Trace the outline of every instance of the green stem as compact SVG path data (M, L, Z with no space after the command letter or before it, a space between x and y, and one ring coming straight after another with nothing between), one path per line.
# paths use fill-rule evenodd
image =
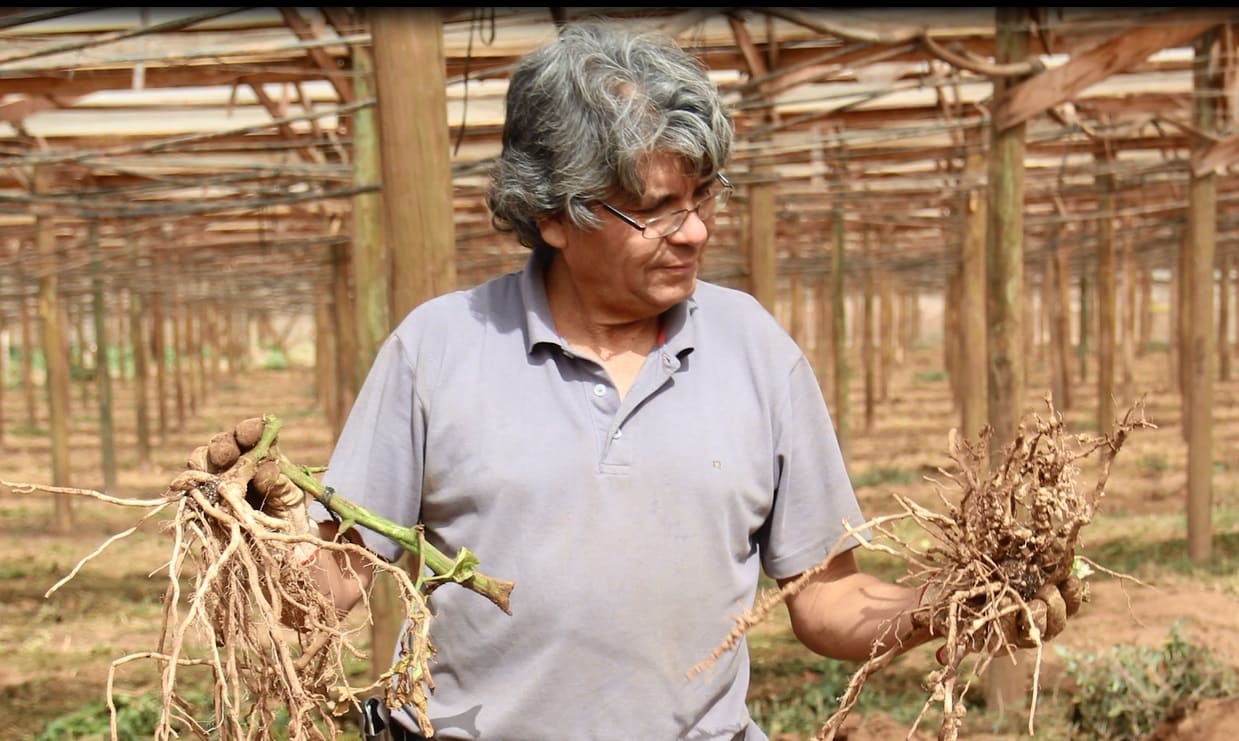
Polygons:
M329 494L320 482L311 475L308 468L294 464L281 454L277 454L276 460L281 472L300 488L313 496L342 521L342 532L357 523L394 541L430 569L440 582L451 580L485 597L506 613L510 614L510 594L514 586L512 582L490 577L473 568L477 561L467 549L462 549L455 559L450 558L422 539L418 528L402 526L388 519L370 512L333 491ZM267 424L263 437L255 449L269 450L268 434L273 427L278 430L278 420L268 415L263 418Z

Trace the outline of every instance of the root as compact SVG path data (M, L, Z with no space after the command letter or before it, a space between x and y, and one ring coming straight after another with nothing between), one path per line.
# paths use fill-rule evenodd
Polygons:
M476 560L465 550L454 561L428 548L416 528L400 528L361 509L319 485L307 468L293 465L274 447L279 421L269 416L237 425L236 440L250 435L248 452L212 438L210 455L191 454L188 470L176 477L159 499L118 499L94 491L2 482L17 491L68 491L122 506L150 508L137 524L115 535L79 561L68 574L47 590L48 597L76 576L89 561L163 511L175 512L161 527L171 536L171 553L166 565L168 582L157 649L116 658L109 669L106 694L116 740L115 674L120 667L136 661L153 661L161 667L162 708L152 737L160 741L186 736L203 739L275 739L277 719L286 718L286 738L294 741L336 738L340 731L336 719L358 706L364 697L380 693L389 708L413 706L427 738L435 733L425 719L426 701L434 686L429 667L434 651L429 639L430 614L425 599L432 587L450 580L479 592L505 610L512 583L491 579L476 569ZM310 552L334 560L347 575L350 555L359 557L376 578L391 581L408 625L393 666L372 683L352 684L345 661L366 656L358 647L358 633L369 628L370 619L350 628L318 586L303 554ZM330 542L288 524L297 518L275 517L253 507L253 475L264 460L277 462L299 489L296 496L317 496L333 513L347 512L341 533L355 523L375 527L424 559L430 555L432 579L409 572L342 538ZM197 707L185 690L185 672L204 670L209 674L211 707ZM182 579L194 585L191 593L182 595ZM257 421L262 437L253 443ZM369 599L362 597L369 618Z
M793 581L763 596L705 662L689 670L692 676L735 647L745 632L765 618L778 604L799 591L846 545L855 543L896 556L908 564L904 582L922 586L932 598L909 613L914 626L927 629L945 641L938 655L943 664L926 675L927 698L908 735L914 733L933 704L943 706L939 740L957 740L966 710L963 696L997 657L1014 657L1016 650L1035 649L1034 674L1039 678L1043 646L1041 637L1049 619L1067 619L1060 614L1051 616L1039 591L1072 579L1081 562L1114 576L1130 579L1077 556L1080 530L1091 521L1103 496L1113 459L1132 430L1155 427L1144 418L1142 401L1133 406L1107 436L1068 435L1062 417L1046 396L1047 416L1033 415L1022 424L1001 461L991 467L988 454L989 428L972 444L950 431L949 455L956 467L939 471L956 485L957 497L948 497L939 486L937 493L944 512L935 512L899 495L893 495L901 511L854 526L844 523L846 531L823 560ZM898 645L879 651L886 642L879 639L870 658L855 671L836 711L825 721L816 739L834 739L868 679L887 665L903 648ZM1100 451L1103 459L1095 486L1085 492L1077 489L1078 461ZM893 523L911 520L920 532L916 538L900 539L892 528ZM1028 728L1031 735L1037 703L1037 684L1034 679ZM1071 615L1088 596L1084 588L1066 614ZM876 534L872 542L855 537L866 529ZM1016 645L1013 635L1026 635L1028 640ZM927 548L910 545L918 540L929 542Z

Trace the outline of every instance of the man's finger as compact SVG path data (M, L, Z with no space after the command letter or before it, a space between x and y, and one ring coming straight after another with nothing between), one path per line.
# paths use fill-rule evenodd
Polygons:
M1057 584L1045 584L1036 594L1037 600L1043 601L1046 606L1046 621L1042 639L1047 640L1051 639L1057 635L1065 628L1068 617L1068 609L1064 598Z

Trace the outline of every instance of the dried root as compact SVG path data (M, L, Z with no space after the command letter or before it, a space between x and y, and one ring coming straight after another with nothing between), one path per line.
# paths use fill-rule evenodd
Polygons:
M1026 420L996 466L989 465L988 428L974 444L961 439L952 430L949 443L956 470L943 472L960 490L954 501L938 491L944 512L935 512L895 494L902 511L850 528L827 557L797 580L764 597L754 610L737 620L737 626L707 662L691 670L696 672L738 643L739 638L783 600L802 589L857 532L869 531L879 536L861 545L902 558L909 566L906 582L923 586L927 598L911 615L912 623L946 640L937 655L942 665L927 675L927 698L909 735L916 730L930 708L940 703L943 716L939 739L956 740L966 711L963 698L971 683L983 674L993 659L1023 648L1036 649L1035 673L1040 671L1043 635L1056 635L1087 598L1087 584L1075 576L1080 531L1093 518L1103 494L1113 459L1132 430L1154 426L1143 417L1143 405L1137 402L1107 436L1068 435L1062 417L1046 397L1047 415ZM870 676L885 666L902 650L898 644L882 651L879 643L871 656L853 675L837 709L822 726L817 739L834 739ZM1078 461L1099 451L1103 459L1098 479L1091 491L1077 489ZM893 524L909 520L915 523L930 546L917 548L895 534ZM1029 723L1031 734L1036 705L1036 680ZM964 671L969 656L971 669Z
M423 736L434 735L424 718L427 696L434 689L428 663L434 652L428 637L429 617L425 597L433 586L453 580L488 597L506 611L511 583L493 580L476 571L476 562L466 550L446 567L429 565L437 580L412 574L347 541L324 541L305 528L305 495L320 497L335 512L346 512L345 529L355 521L379 529L421 556L440 563L450 561L421 541L419 529L397 527L322 489L308 469L292 465L274 446L279 423L271 416L243 421L234 431L217 435L189 456L186 470L172 481L159 500L125 500L85 490L68 490L117 504L152 508L137 525L105 542L48 591L48 595L73 578L85 563L156 515L173 507L174 516L163 525L173 540L158 649L118 658L110 666L107 693L112 715L112 739L118 738L113 691L116 669L135 660L151 660L161 665L162 712L152 737L163 740L187 734L203 739L273 739L278 714L286 715L289 740L337 738L337 718L370 694L381 693L388 707L413 706L421 710ZM364 656L354 641L369 622L351 629L315 585L309 556L320 551L317 558L332 557L348 572L348 553L359 555L376 578L390 578L409 624L393 668L369 685L351 686L344 659ZM196 707L183 690L189 668L208 670L214 699L210 709ZM282 511L262 506L276 496L297 504L290 513ZM182 578L192 578L193 592L182 594ZM30 490L52 488L16 485Z

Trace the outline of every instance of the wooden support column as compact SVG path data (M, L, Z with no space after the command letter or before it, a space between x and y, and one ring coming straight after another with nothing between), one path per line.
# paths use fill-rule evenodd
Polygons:
M1119 396L1125 406L1130 404L1136 396L1135 380L1136 314L1137 285L1134 249L1134 238L1126 223L1122 229L1122 255L1123 293L1121 324L1122 329L1120 350L1122 362L1121 378Z
M749 184L748 234L749 292L771 313L775 313L777 264L775 242L775 183L770 179L766 170L760 166L755 165L758 169L756 175L761 179Z
M987 291L986 300L988 363L988 417L992 432L990 465L995 465L1003 459L1002 451L1013 442L1023 410L1025 375L1022 356L1024 160L1025 156L1025 125L1021 123L1004 129L993 125L988 168L988 222L986 256ZM990 665L987 687L987 707L1012 726L1023 713L1028 687L1028 658L1019 654L1014 661L995 661ZM1029 9L997 7L996 12L994 62L1001 64L1027 61L1029 50ZM1014 78L993 78L994 99L1019 81ZM1004 111L995 108L994 118L999 118Z
M834 351L833 340L833 321L831 279L828 274L822 273L815 276L814 326L815 336L814 355L817 374L823 389L832 388Z
M39 421L33 377L33 356L35 341L31 315L28 298L23 293L18 297L21 352L20 371L27 415L27 427L32 430L36 429ZM23 276L19 274L18 279L19 286L24 285Z
M456 288L454 226L441 13L434 7L372 9L374 21L371 25L379 120L385 237L402 248L391 251L390 316L397 322L421 302Z
M837 170L831 170L832 202L831 207L832 235L831 303L834 394L833 418L840 447L845 456L850 443L849 416L849 380L845 285L844 279L846 266L845 251L846 245L844 215L841 199L840 174Z
M942 360L949 384L953 412L962 410L964 390L961 368L964 349L962 338L960 308L963 285L962 265L948 275L943 288L942 347Z
M420 303L456 288L454 225L446 103L445 63L442 48L442 21L437 8L392 8L372 10L373 56L377 97L382 180L383 239L389 244L401 247L390 251L389 318L395 324ZM372 592L372 676L376 678L389 668L403 613L389 584Z
M1220 279L1218 283L1218 295L1219 303L1217 315L1218 319L1217 334L1218 380L1224 382L1229 381L1231 377L1231 364L1229 334L1230 320L1230 295L1231 289L1229 277L1231 270L1232 257L1230 249L1221 249L1219 256L1219 267Z
M1189 342L1184 349L1188 351L1186 421L1188 425L1187 504L1187 541L1189 556L1194 565L1208 564L1212 555L1212 420L1214 369L1213 295L1217 221L1216 177L1213 173L1199 174L1192 172L1189 182L1188 226L1192 289L1183 307L1187 309L1190 331ZM1195 43L1193 125L1199 132L1214 133L1218 127L1218 102L1221 89L1218 32L1211 30L1198 37ZM1191 149L1200 151L1207 143L1196 138Z
M184 430L188 407L187 390L187 384L185 376L186 360L184 351L183 328L181 317L185 310L184 303L179 293L175 293L173 299L169 319L172 336L173 374L175 396L176 424L176 430Z
M1139 281L1138 342L1136 348L1136 356L1141 357L1148 351L1152 336L1152 307L1153 303L1152 286L1152 270L1147 260L1141 262L1138 267Z
M878 376L879 380L878 399L882 403L888 400L891 379L894 373L896 363L895 356L896 352L894 335L895 321L895 313L891 271L887 269L879 262L875 267L877 271L877 286L879 318L878 337L879 359Z
M165 336L166 331L163 310L164 302L163 293L155 288L148 297L151 317L151 357L155 378L155 404L158 436L162 440L166 439L168 430L168 405L167 352Z
M876 410L876 370L875 347L875 277L874 254L871 229L866 228L863 234L863 244L864 264L862 274L861 321L860 331L862 350L863 379L864 425L866 433L873 433Z
M1047 258L1050 283L1049 287L1051 388L1052 399L1058 409L1065 412L1072 407L1072 393L1070 363L1071 353L1071 335L1070 318L1071 308L1069 248L1061 238L1063 227L1054 225L1050 230Z
M38 296L38 312L42 330L42 348L45 362L52 466L52 486L71 487L68 443L70 387L69 368L64 329L61 318L54 218L47 206L37 203L32 206L35 217L36 246L39 257ZM68 533L73 527L72 506L69 493L56 493L54 497L53 516L49 528L52 533ZM36 166L32 182L35 195L50 193L52 184L52 173L46 166Z
M1096 153L1095 160L1099 173L1096 179L1099 217L1097 225L1098 233L1097 259L1098 319L1097 345L1098 359L1097 398L1097 428L1100 433L1108 433L1115 422L1115 379L1117 278L1115 251L1114 214L1116 210L1115 179L1110 169L1113 164L1113 152L1104 149Z
M1078 283L1078 303L1079 307L1078 318L1078 333L1077 356L1079 379L1082 384L1087 382L1088 376L1088 363L1092 324L1092 308L1094 287L1089 277L1093 270L1085 269L1080 272Z
M389 293L386 277L390 271L391 260L383 232L383 201L381 192L358 194L353 199L351 264L353 280L353 315L347 320L355 329L355 356L346 360L351 363L342 379L349 390L349 405L366 374L380 345L393 326L389 313ZM354 183L359 186L380 182L382 178L378 126L373 109L362 109L353 114L354 155L353 166ZM374 96L373 74L374 66L368 47L358 46L352 48L353 82L357 96L363 99Z
M149 465L151 458L151 448L148 397L148 357L144 325L145 309L143 299L136 286L129 288L129 333L132 349L134 368L134 384L133 388L136 438L136 461L139 466ZM136 263L137 255L137 245L130 245L130 263Z
M87 224L86 238L90 261L91 289L91 304L96 350L95 367L95 381L97 392L97 406L99 421L99 437L104 492L115 493L117 485L117 469L115 447L111 381L106 362L106 348L109 342L106 328L103 283L103 265L100 253L97 220L91 219Z
M961 237L959 313L961 321L958 344L961 349L959 360L961 432L967 440L975 441L988 421L987 336L986 307L986 231L989 211L986 188L982 184L986 153L982 145L980 131L972 130L966 137L967 148L963 176L964 181L972 185L962 190L960 203L962 233Z

